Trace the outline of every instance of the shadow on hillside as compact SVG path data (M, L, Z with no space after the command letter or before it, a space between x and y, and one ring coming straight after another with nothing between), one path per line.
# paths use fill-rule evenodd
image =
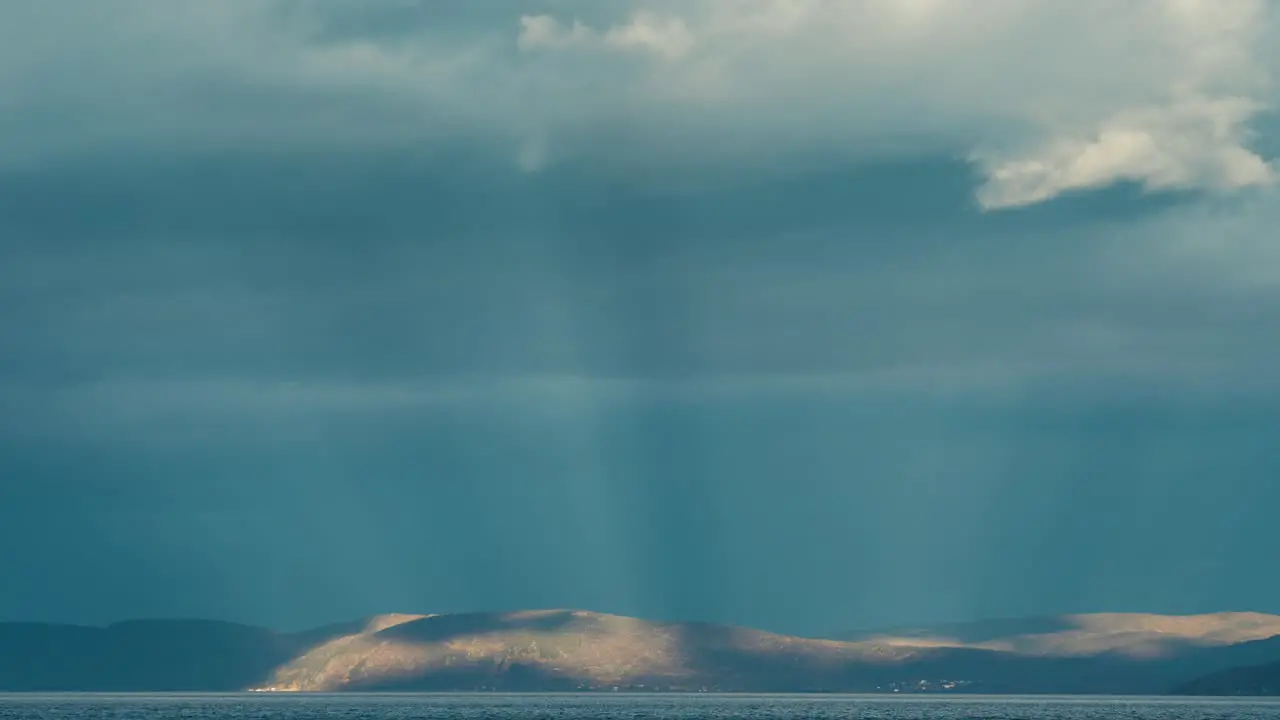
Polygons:
M560 672L522 663L510 663L484 667L467 667L439 669L429 674L406 678L378 678L354 682L347 690L366 692L466 692L481 691L504 692L571 692L583 689L584 683L582 679Z
M683 664L696 683L705 683L710 690L764 692L881 692L895 689L941 691L949 683L955 683L946 692L1013 694L1017 693L1164 694L1191 679L1220 668L1237 665L1240 658L1266 656L1274 651L1280 639L1219 648L1192 648L1172 658L1144 659L1109 653L1088 657L1032 657L972 648L918 648L902 659L878 659L852 654L816 652L801 645L759 646L751 631L703 624L671 625Z

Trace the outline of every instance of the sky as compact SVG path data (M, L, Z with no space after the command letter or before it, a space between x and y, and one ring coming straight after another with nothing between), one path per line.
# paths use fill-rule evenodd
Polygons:
M1280 173L1280 4L1270 0L670 0L429 2L425 0L64 0L55 4L0 0L0 619L99 624L140 617L207 617L292 629L379 613L572 607L658 619L715 621L806 634L926 622L1094 611L1279 611L1280 405Z

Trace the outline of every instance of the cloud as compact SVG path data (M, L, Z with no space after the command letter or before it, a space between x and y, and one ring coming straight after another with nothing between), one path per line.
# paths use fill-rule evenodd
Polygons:
M1200 98L1172 106L1135 109L1107 118L1092 137L1050 137L1025 157L993 161L977 156L989 179L978 191L979 203L988 208L1019 206L1044 201L1067 191L1100 188L1118 181L1137 181L1150 190L1187 189L1196 188L1223 191L1270 185L1275 179L1273 167L1246 147L1245 121L1257 111L1257 104L1237 98L1211 100Z
M843 600L802 613L830 626L908 593L926 599L968 577L1050 568L1019 600L1000 592L901 612L985 616L1044 610L1044 602L1125 605L1169 598L1224 556L1217 603L1276 596L1254 580L1271 544L1280 338L1267 330L1280 313L1280 189L1273 183L1279 42L1274 4L1244 0L617 0L116 0L0 1L0 406L0 509L14 538L61 532L15 566L40 584L52 568L156 573L142 593L171 604L193 556L260 574L225 580L280 591L280 606L341 596L351 578L280 574L323 557L384 559L359 584L396 590L396 566L430 569L402 592L367 597L372 607L310 606L317 621L421 601L440 607L555 604L566 583L582 581L584 603L670 616L750 620L731 598L759 598L760 558L808 583L862 545L873 550L856 584L806 596L854 598L870 572L889 594L852 610ZM566 568L622 567L612 586L594 573L511 582L585 537L600 557L572 558ZM88 618L139 612L136 597L79 608L35 598L0 611ZM1121 585L1152 557L1177 557L1160 583L1104 597L1088 590ZM511 562L431 566L461 536L472 554ZM1131 534L1094 535L1081 553L1080 527L1132 529L1134 516L1164 518ZM707 558L737 556L741 565L696 587ZM560 532L528 543L530 518ZM957 563L949 538L974 537ZM677 529L652 544L654 522ZM258 547L301 550L264 558Z
M1280 250L1269 231L1280 223L1275 189L1249 197L1171 206L1137 220L1045 217L1028 227L1026 213L940 217L937 225L909 229L896 220L892 243L836 196L849 219L838 226L799 227L796 215L739 217L745 210L728 205L699 220L689 205L717 207L714 197L631 206L626 192L612 191L593 235L552 211L541 231L576 242L560 246L529 237L519 216L492 232L504 237L472 250L469 236L369 244L364 228L266 244L260 234L148 243L93 227L80 231L92 239L74 252L37 244L9 249L0 277L15 318L4 330L8 347L0 403L15 410L0 434L202 438L211 425L251 437L262 428L471 413L550 418L665 407L725 408L771 402L1018 404L1205 403L1274 397L1280 388L1280 341L1260 331L1280 309ZM688 218L663 233L625 234L628 226L667 217ZM772 186L782 208L794 208L813 187ZM885 178L870 173L861 183L830 186L859 194ZM490 212L503 217L513 206L490 194ZM437 220L443 209L414 201L413 209ZM923 189L903 179L892 194ZM271 190L248 191L271 205ZM240 206L215 192L214 205ZM740 206L759 199L732 194ZM387 205L362 211L392 213Z
M564 26L554 17L547 15L525 16L521 17L521 31L517 42L521 50L554 49L589 49L649 53L665 59L675 60L687 55L694 45L694 37L683 20L675 17L663 17L641 12L625 23L613 26L602 32L594 30L575 19L571 26Z
M1278 38L1273 10L1261 1L1123 3L1091 1L1072 3L955 2L778 2L687 4L664 22L648 12L599 30L575 20L570 26L548 16L526 17L522 47L560 52L591 50L603 54L633 49L608 42L612 37L644 37L666 62L654 67L639 92L668 112L708 112L704 122L726 134L751 134L757 145L821 143L838 153L876 153L898 136L963 148L987 177L977 196L984 208L1030 205L1065 193L1131 180L1152 189L1232 190L1274 182L1274 169L1251 148L1250 120L1271 105L1273 61L1265 55L1267 44Z
M976 199L985 208L1016 207L1125 180L1153 189L1230 191L1274 182L1275 167L1252 147L1258 115L1274 108L1280 29L1274 4L1263 0L1188 0L1040 2L937 0L652 0L611 4L560 2L535 5L498 2L467 10L401 0L299 4L282 0L154 3L123 0L108 13L95 3L60 4L56 11L14 2L0 7L1 68L0 154L11 166L70 154L287 149L428 151L462 145L493 148L527 171L559 163L583 163L619 173L638 168L668 176L691 169L774 168L819 157L826 162L857 162L876 156L946 154L970 159L985 177Z

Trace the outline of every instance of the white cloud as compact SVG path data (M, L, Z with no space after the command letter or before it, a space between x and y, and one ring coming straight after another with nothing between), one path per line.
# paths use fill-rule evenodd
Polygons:
M1151 190L1202 188L1216 190L1230 190L1271 184L1275 177L1273 167L1246 147L1246 121L1257 111L1257 104L1244 98L1198 99L1168 106L1126 110L1106 119L1092 137L1049 136L1028 155L1014 159L975 158L986 171L988 181L978 192L979 201L987 208L1027 205L1049 199L1065 191L1096 188L1121 180L1140 182Z
M677 59L688 54L694 43L693 35L683 20L677 17L664 17L642 12L622 24L612 26L600 33L576 19L567 27L554 17L547 15L525 16L521 17L521 32L517 41L521 50L583 48L649 53L668 59Z
M876 152L895 137L908 136L965 149L988 177L978 199L988 209L1030 204L1070 191L1132 180L1152 189L1189 188L1228 190L1272 183L1275 170L1249 148L1251 118L1271 105L1271 60L1263 54L1269 42L1280 41L1273 12L1262 0L1018 3L1009 1L823 2L818 0L730 1L675 6L665 25L649 12L600 30L543 16L526 18L525 48L614 50L605 38L645 33L653 46L679 48L660 55L671 62L653 67L644 84L620 92L639 93L666 113L711 113L701 119L711 134L750 135L755 146L825 144L842 153ZM603 85L580 92L609 92Z
M382 33L362 29L351 18L405 2L297 4L280 1L160 4L123 0L108 13L92 2L42 10L25 2L0 5L1 152L12 162L70 151L131 147L431 146L465 137L503 142L526 171L576 155L616 167L745 164L766 168L807 153L851 159L887 153L949 153L972 159L987 177L977 196L988 209L1030 204L1067 192L1128 180L1153 188L1235 189L1272 183L1276 170L1251 149L1251 121L1274 105L1280 29L1274 5L1265 0L733 0L648 0L611 4L560 2L546 12L520 13L527 5L494 4L481 23L441 30L424 4L422 21Z

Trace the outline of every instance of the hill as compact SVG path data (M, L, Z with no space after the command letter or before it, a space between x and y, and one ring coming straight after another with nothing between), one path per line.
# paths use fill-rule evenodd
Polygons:
M34 623L0 623L0 691L159 691L180 690L203 691L236 691L255 683L302 649L288 637L263 629L229 623L197 620L147 620L120 623L103 628Z
M1173 657L1195 648L1228 647L1280 636L1280 616L1247 612L1223 612L1210 614L1180 616L1132 613L1098 613L979 621L873 631L855 631L833 635L832 639L859 642L874 642L893 645L950 647L993 650L1027 656L1052 657L1082 657L1112 654L1137 658Z
M756 630L695 623L657 623L626 617L570 610L522 611L516 613L380 617L361 631L321 643L274 672L265 687L291 691L500 689L505 690L571 690L614 689L689 691L707 690L814 691L853 688L872 691L876 670L910 658L913 650L783 636ZM856 677L846 677L850 668L857 668Z
M1232 667L1202 676L1176 687L1173 693L1184 695L1219 696L1280 696L1280 659L1265 663ZM1257 643L1264 651L1257 654L1275 658L1280 658L1280 636Z
M671 691L815 692L936 691L1006 693L1162 693L1225 669L1280 659L1280 617L1246 613L1199 616L1103 615L977 623L902 631L862 633L839 639L793 637L747 628L697 623L667 623L575 610L437 615L386 615L294 634L211 621L138 621L97 628L60 625L0 624L0 690L226 691L246 689L280 691L610 690Z

